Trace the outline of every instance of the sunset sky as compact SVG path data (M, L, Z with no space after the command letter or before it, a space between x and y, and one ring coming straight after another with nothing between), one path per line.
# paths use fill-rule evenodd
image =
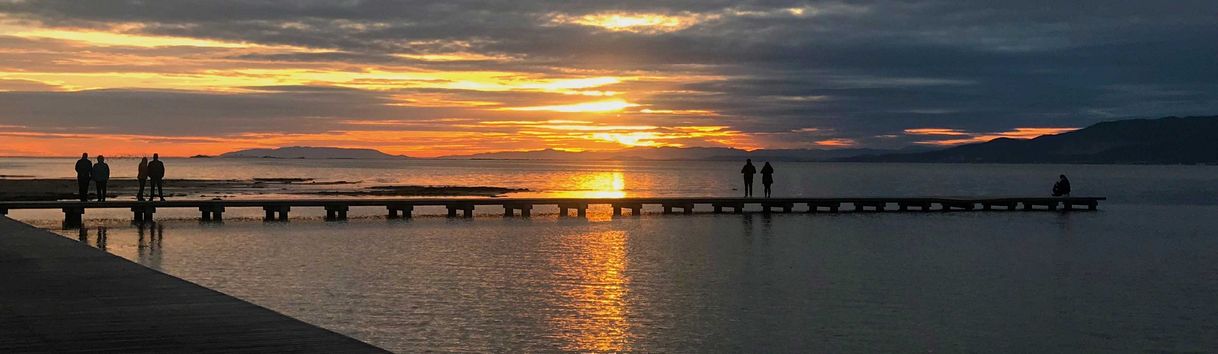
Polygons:
M167 155L213 154L244 148L303 145L377 148L385 152L423 157L509 150L608 150L636 146L717 146L743 148L898 148L915 145L943 146L1007 137L1031 137L1118 118L1218 114L1218 1L870 1L848 2L686 0L586 1L191 0L0 0L0 156L68 156L86 152L137 156L155 151Z

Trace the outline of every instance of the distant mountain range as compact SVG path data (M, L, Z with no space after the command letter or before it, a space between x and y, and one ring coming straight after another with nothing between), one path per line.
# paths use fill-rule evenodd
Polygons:
M837 161L872 162L927 162L950 163L1073 163L1098 164L1218 164L1218 116L1200 117L1169 117L1157 119L1139 119L1103 122L1076 131L1024 140L1001 138L986 142L958 146L941 150L917 153L883 154L841 158Z
M910 150L840 149L784 149L747 151L739 149L718 147L694 147L686 148L664 147L657 148L637 147L622 150L604 151L571 152L551 149L513 152L496 152L467 155L442 157L446 159L528 160L711 160L738 160L749 158L777 161L825 161L862 155L892 153Z
M534 160L737 160L748 158L773 161L906 162L951 163L1074 163L1097 164L1218 164L1218 116L1199 117L1171 117L1156 119L1139 119L1103 122L1075 131L1023 140L1006 138L930 151L923 146L899 150L852 149L781 149L749 151L724 147L658 148L639 147L610 151L569 152L551 149L513 152L498 152L440 157L444 159ZM218 157L231 158L338 159L404 159L410 157L388 154L375 150L326 147L284 147L275 149L251 149L225 153Z
M218 155L223 158L269 158L292 159L403 159L409 157L398 155L391 155L372 149L323 147L285 147L270 149L249 149L230 152Z

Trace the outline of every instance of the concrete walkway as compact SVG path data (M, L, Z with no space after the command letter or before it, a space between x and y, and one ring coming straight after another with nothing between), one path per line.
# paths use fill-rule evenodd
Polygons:
M379 353L383 350L343 335L320 328L238 299L156 271L58 235L0 216L0 353L19 352L266 352Z

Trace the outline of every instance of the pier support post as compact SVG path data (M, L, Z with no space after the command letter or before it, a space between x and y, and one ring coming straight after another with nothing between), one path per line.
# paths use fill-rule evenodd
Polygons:
M529 218L531 215L532 204L504 204L504 217L513 217L516 210L519 210L521 217Z
M897 201L899 211L910 211L915 207L921 211L925 211L930 210L931 206L931 202L919 201Z
M467 218L472 218L475 206L471 204L454 204L446 206L448 212L447 217L456 217L458 210L462 211L462 217Z
M773 208L782 208L784 213L790 213L793 208L793 203L766 202L762 203L763 212L769 214L767 213L771 213Z
M623 209L631 209L631 216L641 216L642 204L638 203L612 203L613 211L613 216L622 216L623 212L622 213Z
M560 210L560 217L565 217L569 216L568 209L575 209L578 217L582 218L586 217L587 213L588 203L559 203L558 206Z
M347 220L347 214L349 209L349 205L333 204L324 206L326 213L326 221L338 221Z
M71 207L67 208L61 208L65 215L65 217L63 225L65 228L78 227L82 226L82 221L84 212L84 208L74 208Z
M870 207L874 209L870 211L879 212L883 212L886 207L886 202L882 201L853 201L854 206L854 210L857 212L867 211L866 208Z
M690 203L663 203L662 206L665 214L673 214L673 209L682 209L683 214L693 214L694 205Z
M951 211L958 208L964 210L970 211L975 209L975 203L970 201L944 201L939 203L941 207L941 211Z
M264 221L288 221L288 214L290 210L290 206L264 206L265 216Z
M713 203L712 206L715 213L722 213L724 208L728 208L732 209L733 213L739 214L743 212L743 203Z
M225 210L224 206L213 205L211 206L200 206L198 209L201 214L200 221L222 221L222 215Z
M133 214L133 222L140 223L153 221L153 216L155 212L155 207L147 206L137 206L130 209Z
M841 204L840 202L812 201L814 202L808 202L808 212L813 213L819 212L821 207L827 208L829 212L833 212L834 213L838 212Z
M388 205L387 207L389 219L406 218L412 218L413 205Z

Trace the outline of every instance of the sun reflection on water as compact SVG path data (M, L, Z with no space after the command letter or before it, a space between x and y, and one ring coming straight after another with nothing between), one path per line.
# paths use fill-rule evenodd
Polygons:
M626 233L621 231L608 231L588 234L581 237L571 245L573 249L572 257L560 263L560 274L570 279L560 291L562 299L569 302L563 306L571 310L558 313L552 320L555 331L564 342L562 349L567 351L592 352L617 352L630 350L629 327L625 297L628 291L627 279L624 273L627 265L626 252Z
M623 198L627 196L625 189L626 185L624 173L620 172L598 172L594 173L580 174L575 176L569 181L569 185L575 186L574 190L564 191L559 193L558 197L571 198Z

